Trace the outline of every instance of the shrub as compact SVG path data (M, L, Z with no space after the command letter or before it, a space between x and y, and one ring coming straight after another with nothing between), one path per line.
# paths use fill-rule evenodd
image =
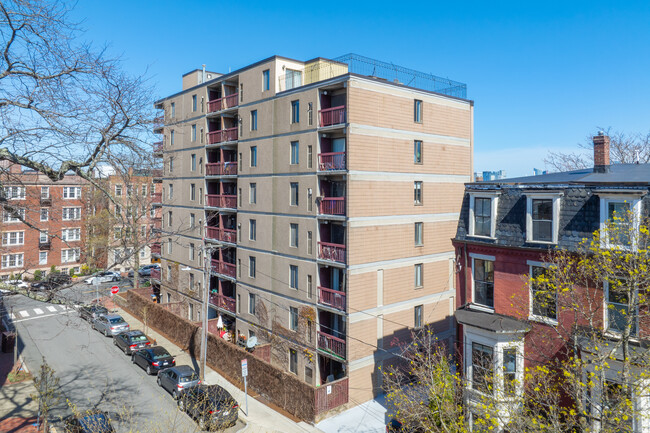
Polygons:
M69 271L69 273L70 277L74 277L75 275L74 269L72 267Z
M34 273L34 281L40 281L42 278L42 271L40 270L35 270Z
M81 275L84 276L89 275L90 273L90 268L87 264L83 264L81 267Z

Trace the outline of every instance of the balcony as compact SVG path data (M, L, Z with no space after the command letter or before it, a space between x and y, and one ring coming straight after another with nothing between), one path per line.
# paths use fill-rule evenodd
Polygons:
M237 107L239 98L238 92L230 95L220 98L214 100L208 101L208 113L212 113Z
M324 215L338 215L345 216L345 197L326 197L320 200L319 207L319 214Z
M163 115L155 117L154 120L154 132L162 132L162 131L164 124L164 117Z
M162 204L162 193L160 192L155 192L151 194L151 200L152 204Z
M52 201L51 197L40 197L40 206L52 206Z
M319 294L319 304L326 305L338 309L345 312L346 296L345 292L340 291L318 286Z
M210 294L209 299L209 303L232 313L236 313L236 300L221 294L215 293L214 294Z
M345 340L336 337L321 331L317 331L318 339L318 348L325 351L337 356L343 359L346 357L345 353L346 349L346 345Z
M163 143L164 142L161 141L153 143L153 152L155 155L162 154L163 150Z
M235 161L225 161L227 162L206 163L206 175L211 176L222 176L237 175L237 171L238 163Z
M237 205L237 195L224 195L206 194L206 206L211 207L236 209Z
M334 152L332 153L323 153L319 154L319 170L323 171L346 170L346 152Z
M50 250L51 246L51 242L49 240L44 242L43 241L39 241L39 250Z
M206 238L207 238L223 242L226 242L234 244L236 243L237 236L236 235L236 230L227 229L223 228L216 227L206 226Z
M159 269L153 269L152 268L150 277L152 281L153 280L161 281L161 270Z
M161 255L161 244L159 243L155 243L150 246L150 250L152 255Z
M227 262L216 260L218 259L212 259L211 262L212 271L216 273L228 276L235 278L236 274L236 265Z
M236 127L210 132L207 135L207 144L217 144L225 142L236 141L238 140L238 128Z
M337 262L345 263L345 255L346 249L345 245L337 244L322 242L318 242L319 248L319 259Z
M320 127L326 127L341 124L345 124L346 120L346 115L345 106L339 106L335 107L321 110L319 112Z

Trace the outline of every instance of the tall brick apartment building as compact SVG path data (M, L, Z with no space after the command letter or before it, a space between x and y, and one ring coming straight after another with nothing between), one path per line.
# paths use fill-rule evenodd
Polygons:
M409 339L410 331L431 324L441 339L453 337L452 316L455 306L453 238L461 205L464 183L472 180L473 102L466 99L466 85L351 54L335 60L317 58L306 62L275 56L224 75L197 69L182 76L182 90L154 104L164 112L164 123L155 130L163 135L161 274L153 277L163 303L183 303L188 319L200 320L204 282L204 254L208 255L209 318L220 316L230 332L273 342L272 362L314 386L335 382L342 401L355 405L368 400L381 389L380 365L400 350L392 343Z
M2 249L0 267L0 278L6 279L11 276L26 273L31 276L37 268L47 275L53 265L58 270L64 272L71 270L79 271L84 256L82 246L85 240L85 221L87 210L85 199L89 190L86 181L75 175L66 175L61 181L54 183L45 176L34 171L27 171L16 165L5 164L1 176L5 203L2 212Z

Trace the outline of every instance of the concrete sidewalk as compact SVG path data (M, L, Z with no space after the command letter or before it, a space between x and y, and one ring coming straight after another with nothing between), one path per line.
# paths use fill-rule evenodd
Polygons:
M240 403L240 412L239 417L249 425L241 431L252 433L276 433L287 433L322 432L321 430L310 424L301 421L297 422L269 407L251 396L249 391L248 402L248 414L243 413L246 409L244 392L213 370L207 367L205 377L205 384L218 384L227 390ZM192 366L198 371L198 360L193 360L191 356L152 328L148 328L146 334L151 338L155 339L157 344L165 347L176 359L176 365L186 364ZM104 302L107 308L114 309L131 325L131 329L139 329L144 331L144 326L141 322L120 308L114 307L111 301Z
M31 397L36 391L31 378L17 383L9 383L8 378L9 373L14 369L13 357L13 353L0 353L0 432L23 433L36 433L36 427L34 426L38 412L38 405ZM20 366L21 362L19 359L18 363Z

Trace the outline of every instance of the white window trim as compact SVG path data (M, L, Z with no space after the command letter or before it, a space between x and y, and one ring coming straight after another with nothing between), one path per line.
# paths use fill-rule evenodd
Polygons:
M469 255L472 261L471 276L471 285L472 293L471 308L477 310L493 313L494 311L494 307L491 307L474 302L475 296L475 280L474 276L475 266L475 259L490 261L496 263L496 259L495 256L479 254L474 253L470 253Z
M470 198L469 209L469 236L478 237L476 238L495 239L496 237L496 218L498 207L498 201L500 192L481 192L479 193L469 193ZM475 235L475 218L474 213L475 199L477 198L486 198L491 200L491 219L490 236Z
M552 245L558 243L559 224L560 214L560 201L563 193L559 192L551 193L542 193L528 192L526 195L526 242L530 243ZM553 207L552 212L552 241L547 241L533 240L532 201L534 199L552 199L552 205Z
M16 253L2 254L2 260L0 264L4 270L5 269L22 268L24 265L24 252L20 252ZM4 266L4 257L8 257L10 256L14 256L17 258L16 259L20 256L22 256L20 262L20 264L18 264L18 260L17 259L16 262L17 264L13 266Z
M20 231L7 231L2 233L2 245L5 246L20 246L24 245L25 233L24 229ZM5 243L5 234L7 234L7 240L10 240L10 234L12 233L16 233L16 241L20 237L20 233L22 233L22 242L17 243L13 243L9 242Z
M532 278L532 268L537 267L550 268L550 263L528 260L527 263L529 270L529 320L538 322L553 326L557 326L559 320L543 316L540 316L533 314L533 301ZM557 298L556 299L556 316L558 315Z
M637 229L641 219L641 198L627 195L618 195L600 194L600 222L599 226L600 230L601 248L610 248L614 245L609 245L609 237L606 232L606 225L608 218L608 204L612 202L617 203L629 202L631 205L631 209L634 219L633 224ZM635 245L631 246L634 250Z
M608 313L609 309L608 307L609 299L609 282L606 278L603 282L603 318L604 332L606 336L612 337L617 339L621 337L621 332L615 330L611 330L609 326L609 317ZM637 335L630 335L630 341L637 342L639 341L638 336L640 330L639 315L639 302L636 305L636 325ZM638 288L637 290L637 296L638 294Z

